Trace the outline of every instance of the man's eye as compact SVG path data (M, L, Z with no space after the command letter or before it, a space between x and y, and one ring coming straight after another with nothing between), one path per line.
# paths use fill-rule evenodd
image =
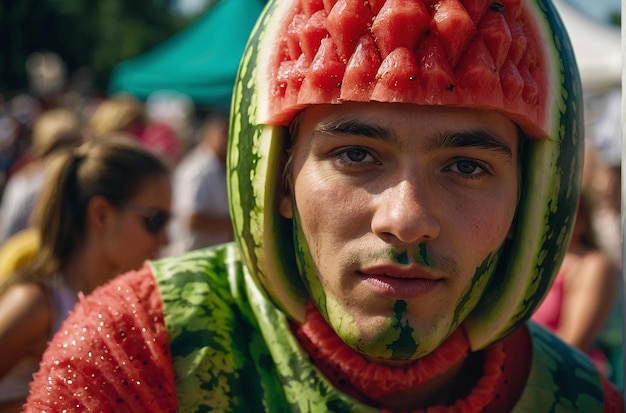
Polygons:
M462 159L456 161L450 165L449 170L469 177L477 177L481 175L487 171L479 163L469 159Z
M373 159L369 152L364 149L356 147L350 147L352 148L347 148L337 154L338 157L346 162L355 163L360 163L365 162L369 160L370 161Z
M470 174L474 173L479 166L474 162L467 160L461 160L456 163L459 172L463 173L464 174Z

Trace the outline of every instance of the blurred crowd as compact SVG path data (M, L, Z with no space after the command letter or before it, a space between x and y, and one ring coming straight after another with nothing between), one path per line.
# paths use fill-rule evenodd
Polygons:
M44 99L28 94L20 94L7 101L0 99L0 246L11 237L30 226L31 214L44 180L46 160L59 149L113 134L120 133L137 142L164 160L170 168L176 194L171 206L175 209L168 227L168 246L161 254L171 254L233 240L228 211L225 168L228 127L227 112L216 108L196 108L189 99L171 92L156 93L145 102L128 95L113 96L106 98L93 98L62 95L53 100L49 95Z
M188 98L171 92L156 93L144 102L128 95L97 97L83 89L47 88L40 78L38 93L23 93L0 101L0 413L19 412L29 390L29 383L47 344L79 298L123 272L139 269L146 260L230 241L233 237L228 206L226 182L226 152L228 136L228 113L217 108L196 108Z

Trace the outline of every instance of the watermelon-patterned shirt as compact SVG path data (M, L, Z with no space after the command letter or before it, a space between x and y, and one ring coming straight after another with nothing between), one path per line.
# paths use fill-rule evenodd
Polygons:
M82 299L48 347L32 386L25 412L89 411L94 412L349 412L375 412L379 410L340 391L318 370L292 333L287 317L263 295L243 266L235 244L228 244L153 262L142 270L121 276ZM528 324L532 346L527 353L532 355L527 381L512 412L624 412L624 399L595 369L588 359L536 325ZM514 377L516 371L506 371L508 377Z

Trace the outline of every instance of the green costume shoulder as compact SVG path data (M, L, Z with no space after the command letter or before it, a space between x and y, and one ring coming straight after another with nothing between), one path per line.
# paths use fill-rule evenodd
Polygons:
M235 244L226 244L152 262L152 268L163 298L165 321L171 344L179 407L179 411L190 412L220 411L227 412L374 412L379 411L339 391L318 371L300 347L291 331L288 319L260 291L242 264ZM603 393L601 381L593 365L580 353L564 345L552 335L534 324L529 325L533 346L533 359L528 382L513 412L603 412Z
M301 350L290 330L289 323L283 313L265 298L242 265L235 244L227 244L153 262L152 269L162 294L166 325L170 338L180 412L220 411L225 412L267 412L378 411L359 403L337 391L320 375Z
M533 342L533 352L531 368L526 386L518 403L520 412L603 412L604 399L603 388L598 371L591 361L582 353L568 346L551 333L532 322L527 322Z

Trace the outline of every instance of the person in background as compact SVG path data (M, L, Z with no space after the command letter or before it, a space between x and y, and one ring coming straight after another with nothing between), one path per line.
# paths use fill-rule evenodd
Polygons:
M596 157L591 164L592 171L588 190L593 201L592 218L592 222L597 241L602 250L607 252L617 267L622 268L621 217L620 213L622 194L621 164L614 161L609 161Z
M48 342L73 307L80 295L87 294L120 273L141 267L145 260L157 257L161 247L167 243L166 226L170 214L171 192L170 172L164 161L126 136L107 136L91 140L76 148L60 151L51 158L46 169L46 180L34 213L34 224L39 246L36 254L27 266L14 274L0 286L0 413L19 412L27 396L30 382Z
M15 272L22 269L28 265L36 255L39 248L39 237L35 228L31 226L13 235L0 245L0 285Z
M226 156L228 137L228 118L224 115L217 112L207 115L198 133L199 138L195 147L183 158L174 171L173 180L174 195L173 200L173 218L169 229L170 239L166 254L172 255L233 240L233 231L229 213L226 174Z
M98 104L88 122L88 135L93 138L114 132L126 132L143 145L166 159L170 166L174 166L179 160L181 150L178 138L172 128L157 119L150 119L144 103L128 95L120 95L106 99Z
M144 105L141 102L130 96L116 96L104 100L98 103L88 120L87 125L87 133L89 137L100 137L115 132L125 132L134 136L148 124L148 120Z
M619 272L609 256L596 243L592 225L593 203L588 197L583 195L580 200L570 244L559 272L548 294L531 319L552 331L565 342L587 353L601 371L609 377L611 373L606 354L597 346L597 342L615 306L619 293Z
M14 234L27 228L30 224L31 215L37 198L42 188L44 178L45 160L59 148L76 146L82 141L81 124L77 115L69 109L57 108L42 113L34 122L30 152L32 156L32 160L21 168L14 174L10 176L5 189L0 207L0 244Z
M595 168L593 180L590 187L594 207L592 211L592 222L594 229L594 238L601 250L605 252L611 259L619 274L623 271L621 234L623 230L620 212L622 195L621 182L621 165L614 162L599 161ZM598 346L607 354L611 372L610 378L620 388L624 389L624 323L623 318L624 295L623 280L617 284L618 295L616 304L603 331L600 335Z
M621 184L621 169L619 149L612 145L598 145L598 129L590 128L590 138L585 148L585 157L582 186L586 204L590 206L590 216L591 230L588 238L593 240L596 249L607 256L618 273L622 272L622 229L620 213L622 193ZM624 389L624 359L623 282L619 276L615 291L616 297L612 312L602 327L602 331L594 341L594 352L607 358L609 379L620 389ZM614 142L614 136L605 136L602 140ZM606 111L613 114L613 109Z
M15 128L14 132L16 135L12 144L10 165L8 171L8 177L16 173L24 166L33 160L33 155L30 151L32 143L32 131L35 122L41 114L47 110L50 110L57 106L46 106L38 98L27 93L20 93L9 100L7 113L15 122Z
M4 191L5 185L8 178L9 169L15 159L16 153L16 143L18 135L18 126L17 122L10 114L3 95L0 93L0 194Z
M82 299L48 347L31 387L24 413L65 410L147 412L447 412L480 413L533 412L624 413L624 398L588 358L530 319L557 273L567 249L579 195L584 142L580 78L572 48L554 5L545 0L303 1L270 0L247 45L233 92L228 161L229 202L236 241L149 262L141 271L127 273Z

